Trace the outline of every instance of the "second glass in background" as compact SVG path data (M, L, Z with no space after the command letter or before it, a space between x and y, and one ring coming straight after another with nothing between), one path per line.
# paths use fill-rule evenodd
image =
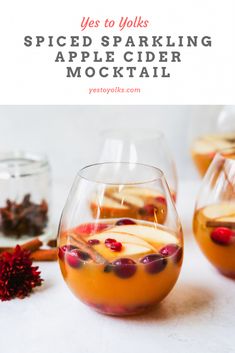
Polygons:
M217 152L223 151L225 149L231 149L231 151L227 150L230 158L231 158L232 153L235 159L234 147L235 145L235 106L225 106L222 110L213 116L209 116L202 121L201 117L196 117L193 123L191 128L194 136L191 149L191 155L194 163L199 173L203 178L210 164L215 156Z
M223 274L231 278L235 278L235 159L228 157L228 151L226 150L221 153L217 154L213 160L203 180L196 204L193 224L195 237L202 251L209 261Z
M141 163L153 166L161 169L163 172L168 183L174 201L176 201L178 184L177 181L177 174L175 165L164 134L160 131L153 131L149 129L124 129L110 129L102 131L100 136L101 138L101 145L98 151L99 154L97 159L100 163L107 162L118 162Z

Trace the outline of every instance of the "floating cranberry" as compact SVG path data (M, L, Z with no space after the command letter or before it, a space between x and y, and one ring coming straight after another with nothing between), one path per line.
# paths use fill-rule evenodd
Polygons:
M113 251L114 251L118 252L122 250L122 243L120 242L114 242L110 244L109 248Z
M163 271L167 264L167 259L162 256L163 255L157 254L151 254L146 256L139 261L144 264L147 272L151 274L155 274L160 272Z
M112 263L114 272L118 277L125 279L130 277L134 275L137 269L136 263L131 259L127 258L121 258L116 260Z
M126 225L134 225L137 223L131 219L125 218L118 220L116 223L117 226Z
M107 238L106 240L105 238L105 243L106 247L109 247L110 249L111 244L116 242L116 240L111 238Z
M233 236L235 235L233 231L231 229L224 227L218 227L213 230L210 236L211 236L212 241L219 245L225 245L225 246L230 244Z
M160 249L159 253L165 257L172 256L175 263L177 263L181 260L183 253L182 248L175 244L169 244Z
M86 224L82 224L75 228L74 231L75 233L80 235L82 236L86 236L101 232L109 227L109 224L103 223L84 223Z
M90 257L87 253L82 251L78 249L73 249L72 251L66 252L66 253L65 257L67 262L70 266L74 268L78 268L82 266L84 261L88 260Z
M65 245L61 247L58 250L58 255L61 260L64 260L64 257L65 253L74 249L78 249L74 246L70 245Z
M88 244L92 246L95 245L97 245L101 242L97 239L90 239L89 241L88 239Z
M165 197L161 196L159 196L155 198L156 202L158 202L162 204L166 205L166 201Z
M110 248L113 251L121 251L122 247L122 243L118 242L114 239L110 238L107 238L105 241L105 243L106 247Z

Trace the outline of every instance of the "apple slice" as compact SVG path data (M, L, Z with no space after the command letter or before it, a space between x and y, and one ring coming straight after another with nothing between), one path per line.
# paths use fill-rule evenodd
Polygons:
M94 218L103 218L101 219L108 218L122 218L126 217L133 218L131 217L136 218L136 213L137 215L136 209L131 209L125 205L122 204L108 197L104 196L101 201L97 199L99 198L94 198L91 202L90 207L92 214Z
M202 154L208 154L227 148L232 147L233 144L234 146L234 138L235 138L234 134L225 134L223 135L206 135L201 137L194 142L193 147L193 153Z
M127 209L128 207L108 197L104 196L100 202L99 202L97 198L95 199L93 199L92 204L96 205L96 207L116 208L121 209Z
M210 205L204 208L202 212L203 216L208 219L213 220L217 220L222 218L231 216L235 214L235 203L222 202L222 203Z
M228 216L214 219L215 220L210 220L206 222L206 226L209 227L217 228L218 227L225 227L234 229L235 227L235 215L230 215L232 216Z
M177 244L178 242L177 238L172 234L163 230L149 226L139 225L125 225L123 226L117 226L113 228L112 227L112 232L115 233L125 233L130 234L133 236L135 236L144 240L148 243L154 246L161 244Z
M195 164L198 169L199 173L203 176L206 172L216 152L226 149L230 148L230 150L224 154L227 155L231 158L235 158L234 146L235 138L235 133L231 134L226 134L208 135L202 136L195 140L192 146L191 153Z
M132 195L128 193L128 191L124 192L118 192L110 194L109 197L118 202L119 201L121 205L126 205L132 207L140 208L144 206L144 202L143 198L135 196Z
M224 217L218 218L215 220L222 222L232 222L230 223L235 222L235 214L233 215Z
M96 239L104 243L107 238L115 239L117 242L121 242L122 244L126 243L139 245L145 247L150 249L148 250L154 250L156 249L143 239L140 238L133 235L128 234L124 233L116 233L112 231L113 229L112 227L112 230L103 232L89 237L85 240L89 241L88 240ZM120 228L123 226L119 226Z
M138 187L128 187L123 190L124 192L129 194L130 195L137 196L142 198L151 197L156 198L154 197L162 196L159 192L154 189Z
M94 246L95 251L99 253L102 257L109 261L111 261L117 258L130 257L139 257L154 252L148 247L146 247L142 245L131 243L122 243L122 250L117 252L113 251L107 247L104 243L100 243L100 244Z
M92 246L95 250L97 252L107 260L112 260L118 257L138 256L154 252L155 248L151 245L146 242L145 240L126 233L115 233L111 231L105 231L89 237L86 240L88 241L94 239L100 240L100 244ZM114 239L122 244L122 250L117 252L113 251L105 245L105 240L109 238ZM122 226L119 227L122 228Z
M124 204L130 204L133 206L139 207L143 207L144 200L147 199L156 198L163 195L154 189L138 187L125 187L125 188L121 190L117 190L117 188L109 188L107 189L105 194L109 197L115 199L113 200L118 200L122 199L124 200Z
M196 141L195 140L192 150L193 154L209 154L215 152L215 146L211 145L212 144L208 141L202 140L204 139L200 139Z

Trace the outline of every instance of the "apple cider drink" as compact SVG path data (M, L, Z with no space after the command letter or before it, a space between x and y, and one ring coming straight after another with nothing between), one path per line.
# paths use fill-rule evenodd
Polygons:
M197 241L201 249L210 262L221 272L224 274L235 278L235 202L233 203L221 202L221 203L210 205L196 211L194 221L194 230Z
M227 149L215 157L203 180L196 204L193 223L195 237L202 251L209 261L223 274L230 277L235 278L235 160L230 157Z
M208 168L216 154L216 153L226 149L229 156L235 159L235 132L230 134L222 134L206 135L202 136L195 140L192 146L191 152L192 158L201 176L204 176Z
M95 175L99 174L99 178L91 183L96 185L88 192L87 182L90 184L90 176L85 178L83 172L79 177L79 183L73 187L71 193L77 193L77 186L82 193L82 189L88 193L80 196L76 203L70 193L67 204L63 213L60 228L58 242L59 249L58 254L61 271L65 281L73 293L83 302L100 312L112 315L124 315L135 314L148 308L159 302L170 292L177 280L182 265L183 249L182 233L181 228L174 204L162 174L158 169L139 164L119 163L104 163L89 167L95 170ZM84 218L79 216L86 208L90 220L85 222L78 222ZM141 173L151 181L136 185ZM116 175L112 175L114 170L121 179L121 184L116 184ZM72 223L71 216L76 220L77 224ZM85 171L85 175L89 175L91 171ZM122 179L124 174L127 182ZM81 182L85 184L81 188ZM82 207L80 211L79 203Z

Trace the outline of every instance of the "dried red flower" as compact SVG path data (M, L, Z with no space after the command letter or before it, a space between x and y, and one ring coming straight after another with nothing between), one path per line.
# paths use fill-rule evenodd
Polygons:
M40 276L40 271L38 271L38 266L34 267L32 265L32 260L29 258L30 252L22 249L18 244L12 253L6 252L0 254L0 300L5 301L10 300L16 297L22 299L30 293L34 287L42 285L42 280Z

